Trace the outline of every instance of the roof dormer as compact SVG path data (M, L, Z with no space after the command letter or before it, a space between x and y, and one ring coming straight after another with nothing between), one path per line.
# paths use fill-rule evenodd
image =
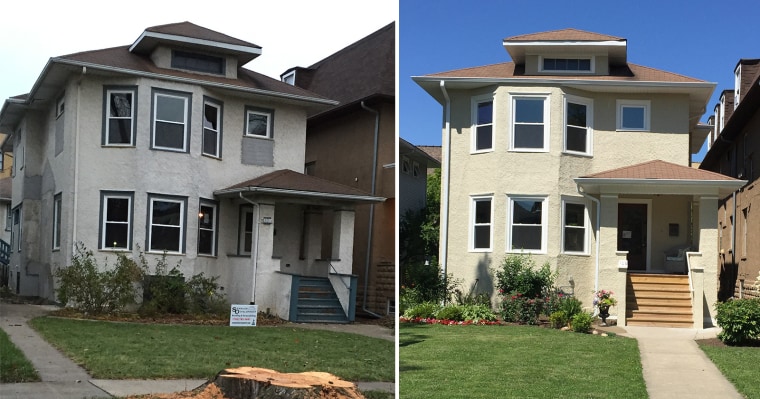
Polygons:
M523 66L525 75L608 75L611 67L627 64L627 39L573 29L558 30L517 36L504 39L503 44L517 66Z
M178 23L156 26L147 28L129 48L132 53L149 56L156 66L163 68L177 69L192 72L223 76L233 79L237 78L237 69L260 55L262 51L260 46L187 22Z

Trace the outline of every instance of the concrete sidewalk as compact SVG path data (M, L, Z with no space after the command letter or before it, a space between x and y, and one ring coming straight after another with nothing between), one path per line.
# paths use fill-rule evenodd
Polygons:
M714 328L700 330L694 329L626 326L601 329L615 332L620 335L635 338L639 345L644 379L650 399L669 399L673 398L708 399L742 399L743 397L723 375L699 347L695 340L711 338L715 338L720 329Z
M37 399L62 398L67 399L124 397L131 395L178 392L191 390L205 383L206 380L187 379L179 380L108 380L92 379L85 370L73 362L41 338L27 323L31 319L45 314L57 308L52 306L21 304L0 303L0 328L8 334L11 340L27 357L32 363L43 382L26 383L0 384L0 399ZM309 325L293 324L297 327L319 329L360 334L383 339L394 340L396 335L393 330L380 326L352 324L346 325ZM362 391L372 390L394 392L395 384L391 382L357 382L357 387Z

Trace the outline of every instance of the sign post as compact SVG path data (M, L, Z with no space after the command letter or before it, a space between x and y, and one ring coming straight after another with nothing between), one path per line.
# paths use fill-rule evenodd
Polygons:
M243 327L256 326L257 320L257 305L246 305L234 304L231 305L230 322L229 326L241 326Z

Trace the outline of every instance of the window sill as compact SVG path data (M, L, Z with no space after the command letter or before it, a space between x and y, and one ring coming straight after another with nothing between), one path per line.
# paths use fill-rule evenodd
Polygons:
M468 250L468 252L473 253L489 253L493 252L493 250L492 248L484 249L472 249L472 248Z
M564 155L580 157L585 158L592 158L594 157L593 153L584 153L569 151L563 151L562 154Z
M133 144L101 144L101 148L131 148L133 149L137 147Z
M147 254L153 255L157 255L176 256L185 256L186 254L187 253L175 252L153 251L146 251Z
M494 149L492 148L489 149L473 150L469 153L472 155L479 154L490 153L494 152Z
M126 248L99 248L98 250L102 252L122 253L127 253L132 251Z
M197 258L198 257L204 258L217 259L217 255L203 254L197 254Z
M271 137L265 136L249 135L245 135L244 133L243 138L245 139L249 139L268 140L273 141L273 138Z
M222 161L222 159L223 158L212 155L203 153L201 153L202 156L206 158L208 158L219 161Z
M638 129L622 128L618 128L617 127L616 132L632 132L647 133L652 131L649 129Z
M547 253L546 251L538 250L507 250L506 253L511 254L529 254L542 255L546 255Z
M576 252L562 252L559 254L564 255L571 256L590 257L591 255L590 253Z
M185 149L180 149L164 147L151 147L150 149L155 151L159 151L177 153L182 153L186 154L190 152L189 151Z
M547 148L536 149L522 148L511 148L507 151L511 152L524 153L549 153L550 150Z

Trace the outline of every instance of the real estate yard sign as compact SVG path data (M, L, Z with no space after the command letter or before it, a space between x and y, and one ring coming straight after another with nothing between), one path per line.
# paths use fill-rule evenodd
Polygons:
M230 326L256 326L257 320L257 305L246 305L232 304L231 306L230 321Z

